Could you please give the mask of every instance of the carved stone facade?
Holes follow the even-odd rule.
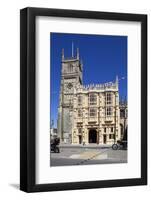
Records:
[[[118,82],[118,78],[117,76],[115,82],[111,82],[103,84],[93,84],[85,86],[82,83],[82,75],[83,67],[81,62],[79,58],[79,52],[77,48],[77,53],[76,57],[66,58],[64,56],[64,49],[62,52],[62,72],[61,77],[60,98],[58,112],[58,132],[62,142],[76,144],[88,144],[92,143],[103,144],[112,144],[121,138],[120,113],[119,97]]]
[[[73,118],[74,118],[73,122],[72,131],[72,143],[75,144],[83,143],[87,144],[91,143],[104,144],[113,144],[117,140],[119,140],[121,136],[120,131],[120,117],[119,102],[118,81],[118,77],[114,83],[109,83],[96,85],[82,86],[77,86],[74,93],[73,114]]]

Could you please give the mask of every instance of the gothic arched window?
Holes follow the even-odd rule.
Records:
[[[112,107],[106,107],[106,116],[112,116]]]
[[[96,105],[97,103],[97,95],[93,93],[89,95],[89,104],[92,105]]]
[[[73,66],[74,65],[70,64],[68,66],[68,70],[69,74],[71,72],[73,72]]]
[[[112,93],[106,93],[106,104],[112,104]]]
[[[89,116],[92,117],[96,117],[97,115],[97,109],[95,108],[90,108],[89,111]]]

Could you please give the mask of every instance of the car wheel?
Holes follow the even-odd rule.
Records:
[[[118,149],[118,145],[117,144],[113,144],[112,147],[113,150],[117,150]]]

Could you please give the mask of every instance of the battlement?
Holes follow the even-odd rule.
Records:
[[[99,84],[95,84],[81,85],[77,85],[76,90],[76,92],[84,92],[95,91],[99,91],[97,92],[101,91],[102,92],[108,90],[118,90],[118,83],[116,82],[106,82],[108,83]]]
[[[77,57],[64,57],[63,59],[62,57],[62,62],[69,62],[74,61],[78,61]]]

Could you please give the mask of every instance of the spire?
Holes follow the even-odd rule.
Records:
[[[77,48],[77,58],[79,61],[79,48]]]
[[[74,45],[72,41],[72,59],[74,56]]]
[[[64,60],[64,48],[62,48],[62,60]]]

